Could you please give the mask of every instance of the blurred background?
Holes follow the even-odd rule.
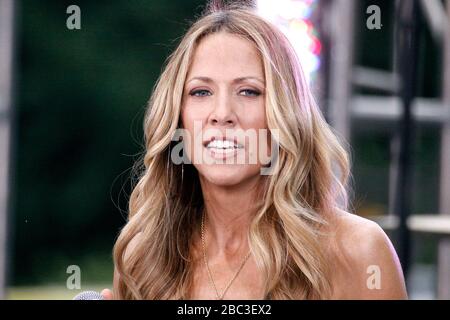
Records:
[[[98,1],[64,1],[0,0],[0,299],[70,299],[82,290],[98,290],[112,286],[112,248],[119,231],[126,221],[127,202],[131,189],[131,168],[142,150],[143,134],[142,123],[145,106],[165,60],[194,19],[201,13],[206,0]],[[288,36],[295,47],[325,117],[339,135],[350,143],[353,178],[352,212],[377,221],[385,229],[397,249],[406,275],[409,294],[411,299],[450,299],[450,0],[260,0],[255,3],[260,14],[280,27]]]

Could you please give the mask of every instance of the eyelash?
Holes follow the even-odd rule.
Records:
[[[261,93],[258,91],[251,89],[244,89],[239,92],[246,91],[252,94],[250,95],[244,95],[247,96],[251,96],[256,97],[260,95]],[[200,90],[195,90],[190,92],[189,94],[190,96],[199,97],[204,97],[204,95],[200,96],[198,96],[195,94],[202,92],[209,92],[208,90],[204,89],[198,89]]]

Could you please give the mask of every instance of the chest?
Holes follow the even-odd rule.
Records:
[[[230,300],[234,299],[243,300],[250,300],[263,299],[264,295],[263,290],[263,278],[259,270],[253,260],[250,258],[231,283],[230,282],[238,269],[224,266],[210,265],[210,271],[215,285],[220,296],[224,292],[225,288],[230,284],[223,297],[224,300]],[[193,278],[193,283],[190,295],[190,299],[197,300],[213,300],[217,299],[216,291],[211,280],[205,264],[200,261],[195,268]]]

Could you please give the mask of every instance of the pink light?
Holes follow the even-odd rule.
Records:
[[[322,46],[320,40],[316,37],[317,32],[313,24],[309,19],[317,3],[317,0],[280,0],[276,1],[270,0],[258,0],[257,5],[258,13],[263,17],[278,26],[283,33],[287,36],[295,50],[299,58],[301,64],[307,78],[310,79],[318,69],[320,65],[320,60],[319,56]]]

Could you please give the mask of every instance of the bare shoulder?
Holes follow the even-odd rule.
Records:
[[[335,232],[333,238],[333,247],[338,260],[337,267],[333,280],[334,292],[333,298],[338,299],[406,299],[407,296],[402,269],[396,252],[389,238],[383,230],[377,223],[359,216],[343,211],[338,211],[333,228]]]

